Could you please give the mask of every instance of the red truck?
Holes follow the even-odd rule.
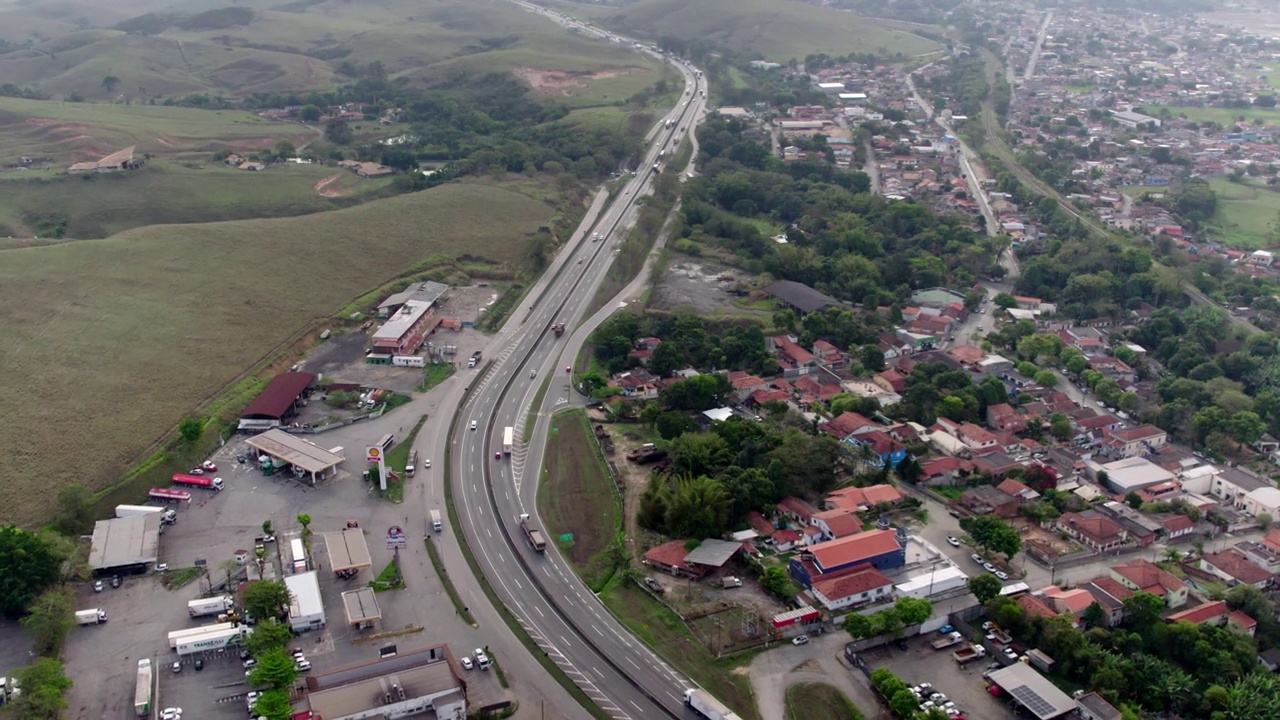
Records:
[[[222,478],[181,474],[174,474],[172,477],[173,484],[182,486],[195,487],[211,490],[217,492],[223,490],[223,482]]]
[[[187,491],[168,488],[153,488],[149,490],[148,495],[150,499],[168,502],[185,502],[190,503],[192,499],[191,493]]]

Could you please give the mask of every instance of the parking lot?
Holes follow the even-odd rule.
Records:
[[[863,652],[861,656],[874,668],[886,667],[910,686],[928,683],[952,701],[971,720],[994,720],[1016,717],[1004,704],[987,694],[982,674],[991,661],[974,661],[963,667],[959,666],[950,653],[962,645],[936,650],[929,644],[940,637],[937,632],[909,639],[905,651],[891,644]]]
[[[237,436],[212,457],[227,489],[219,493],[193,490],[193,503],[177,506],[178,522],[166,528],[160,542],[160,561],[175,569],[190,568],[203,559],[209,575],[172,591],[165,588],[157,574],[126,576],[121,588],[95,593],[90,583],[80,587],[76,610],[100,607],[108,612],[107,624],[74,628],[64,651],[67,674],[76,681],[68,696],[68,718],[136,718],[133,703],[138,658],[151,658],[159,684],[152,708],[182,707],[190,718],[247,718],[245,673],[237,653],[205,653],[203,669],[194,670],[195,655],[180,658],[168,647],[167,632],[213,623],[213,618],[190,619],[185,606],[187,601],[207,594],[207,587],[225,582],[224,564],[239,550],[251,551],[266,519],[278,535],[299,530],[298,513],[309,514],[313,533],[342,530],[347,520],[358,522],[371,550],[373,568],[345,581],[328,572],[323,540],[316,536],[313,546],[328,627],[299,636],[294,644],[302,648],[317,673],[378,658],[380,646],[393,642],[402,651],[447,642],[459,657],[488,644],[486,632],[462,623],[439,583],[422,546],[424,520],[410,517],[407,508],[382,501],[351,473],[313,489],[284,476],[265,478],[253,463],[237,464],[236,456],[247,452],[243,437]],[[384,538],[389,524],[402,525],[411,540],[401,557],[407,588],[376,595],[384,619],[379,629],[360,631],[347,625],[340,593],[366,584],[392,560]],[[511,697],[499,686],[494,672],[468,671],[469,699],[478,705]],[[341,429],[348,437],[335,443],[355,445],[358,433],[383,430],[373,425]],[[405,633],[386,640],[369,640],[370,634],[394,631]],[[279,570],[275,544],[268,544],[268,557]],[[171,670],[174,661],[181,662],[179,673]],[[383,423],[400,421],[390,416]]]

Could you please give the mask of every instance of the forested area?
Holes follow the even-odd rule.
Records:
[[[729,252],[745,269],[807,284],[838,298],[871,308],[902,302],[913,289],[941,286],[972,286],[980,276],[996,271],[994,245],[973,230],[971,219],[939,215],[913,202],[890,202],[869,192],[869,179],[864,173],[843,171],[820,159],[783,164],[761,142],[744,136],[747,126],[737,120],[714,117],[698,129],[701,176],[686,184],[683,203],[684,223],[681,234],[688,247],[709,246]],[[778,243],[761,232],[761,221],[786,227],[787,244]]]

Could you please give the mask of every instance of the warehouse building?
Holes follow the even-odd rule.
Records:
[[[373,334],[372,351],[368,358],[369,362],[390,362],[390,358],[399,355],[412,355],[422,344],[428,334],[441,322],[435,311],[433,303],[411,300],[406,302]]]
[[[308,676],[306,702],[311,713],[327,720],[355,720],[365,718],[398,718],[422,714],[442,720],[463,720],[467,715],[467,685],[462,672],[448,646],[442,644],[331,671]]]
[[[314,374],[302,372],[287,372],[273,378],[269,383],[245,409],[242,413],[238,428],[242,432],[257,432],[287,425],[305,404],[312,391],[316,378]]]
[[[266,457],[266,461],[259,459],[260,466],[270,474],[282,469],[291,468],[295,476],[314,485],[320,481],[337,475],[338,467],[344,460],[344,456],[334,451],[339,449],[327,450],[309,441],[289,434],[279,429],[273,429],[249,439],[247,444]]]
[[[98,521],[94,527],[89,555],[89,565],[95,575],[117,575],[146,573],[147,565],[158,561],[158,545],[163,513],[148,513],[142,515]]]
[[[289,611],[289,625],[294,632],[305,632],[310,630],[323,629],[326,625],[325,613],[316,571],[285,576],[284,581],[292,600]]]
[[[378,318],[387,318],[399,311],[409,300],[434,305],[441,300],[445,293],[449,290],[449,286],[439,282],[427,281],[413,284],[401,292],[395,293],[388,297],[378,306],[377,313]]]

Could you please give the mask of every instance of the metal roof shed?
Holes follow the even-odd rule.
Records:
[[[150,513],[136,516],[99,521],[95,523],[89,556],[90,567],[95,571],[103,571],[134,566],[141,572],[145,564],[157,562],[158,546],[161,523],[161,513]]]
[[[1039,720],[1051,720],[1062,716],[1076,709],[1077,705],[1076,701],[1055,686],[1027,663],[1015,662],[1007,667],[993,671],[988,678],[1011,696]]]
[[[726,541],[717,539],[706,539],[683,559],[686,564],[694,564],[717,568],[721,567],[729,561],[735,553],[742,549],[742,543]]]
[[[336,474],[336,468],[344,460],[343,456],[336,454],[310,442],[277,429],[273,429],[249,439],[247,444],[260,452],[300,469],[310,476],[313,485],[319,480]]]
[[[376,596],[372,588],[366,587],[342,593],[342,598],[347,621],[349,625],[365,628],[370,628],[381,619],[381,612],[376,600]]]
[[[358,528],[351,531],[331,532],[322,534],[329,560],[330,569],[335,573],[368,567],[372,565],[370,552],[363,534]]]
[[[284,581],[292,600],[289,612],[290,627],[296,632],[323,628],[326,623],[323,602],[320,591],[317,574],[315,571],[285,576]]]

